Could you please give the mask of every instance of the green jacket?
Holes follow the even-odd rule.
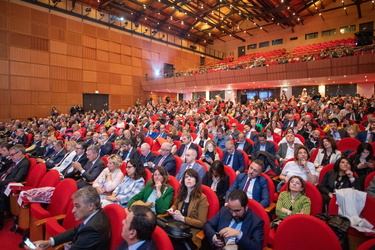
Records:
[[[162,194],[162,196],[155,200],[155,210],[157,215],[166,213],[166,210],[170,208],[172,201],[173,197],[174,189],[171,185],[166,185],[166,188]],[[150,180],[146,185],[144,189],[143,189],[136,195],[132,198],[131,198],[127,204],[127,207],[129,207],[136,201],[141,200],[144,202],[146,202],[148,198],[154,189],[151,185],[152,181]]]

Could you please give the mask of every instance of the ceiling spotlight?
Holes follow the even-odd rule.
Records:
[[[91,12],[91,8],[90,7],[86,7],[88,8],[85,8],[85,11],[89,13]]]
[[[135,31],[139,26],[139,24],[138,23],[134,23],[135,30],[134,28]]]

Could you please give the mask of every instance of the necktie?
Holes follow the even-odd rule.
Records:
[[[70,154],[71,153],[67,153],[67,155],[66,153],[64,157],[57,165],[57,167],[61,166],[61,165],[64,161]]]
[[[227,165],[230,165],[232,159],[232,155],[229,155],[227,162]]]
[[[16,166],[16,164],[17,163],[13,162],[10,167],[5,174],[4,174],[0,177],[0,181],[3,181]]]
[[[368,142],[369,143],[371,144],[373,141],[373,134],[371,132]]]
[[[158,166],[162,166],[163,160],[164,162],[164,157],[162,157],[159,162],[158,165]]]
[[[191,169],[192,168],[192,164],[188,164],[187,169]]]
[[[248,179],[243,190],[246,194],[249,187],[251,179]]]
[[[88,169],[85,171],[89,173],[93,166],[93,163],[92,162],[88,162],[87,165],[89,165]]]
[[[84,222],[80,223],[78,227],[78,231],[79,231],[84,227],[84,223],[82,223]]]

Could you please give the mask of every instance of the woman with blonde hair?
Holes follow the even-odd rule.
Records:
[[[205,163],[208,169],[209,169],[212,163],[216,160],[220,160],[220,157],[217,151],[216,150],[216,145],[214,141],[210,140],[209,139],[206,143],[200,159],[201,160]]]

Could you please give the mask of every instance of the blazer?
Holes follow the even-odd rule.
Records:
[[[252,195],[252,199],[253,199],[260,203],[263,207],[268,207],[270,204],[270,196],[268,187],[268,183],[266,178],[262,176],[260,176],[256,178],[253,188]],[[228,197],[231,192],[237,189],[244,190],[248,177],[248,173],[242,173],[237,176],[234,182],[229,188],[226,193],[226,202],[228,201]]]
[[[24,146],[26,145],[28,137],[27,139],[27,137],[24,133],[22,136],[17,137],[17,142],[14,143],[14,145],[18,144],[22,144]]]
[[[287,120],[283,122],[282,127],[281,126],[282,131],[284,131],[290,126],[288,126],[290,122],[288,121],[290,120]],[[293,126],[294,128],[297,124],[297,121],[294,120],[293,122]]]
[[[244,145],[243,150],[247,155],[251,155],[252,153],[252,148],[253,150],[252,144],[251,144],[247,141],[245,141]],[[235,142],[235,148],[238,149],[239,143],[238,141],[236,144]]]
[[[117,138],[117,135],[115,134],[110,134],[108,140],[108,141],[113,142],[115,142]]]
[[[166,213],[166,211],[170,208],[172,201],[174,192],[174,188],[170,185],[166,185],[165,189],[162,193],[162,196],[155,200],[155,211],[157,215]],[[154,190],[152,186],[152,181],[150,180],[142,190],[128,201],[127,206],[128,207],[130,208],[132,204],[136,201],[140,200],[144,202],[146,202],[150,195]]]
[[[185,218],[185,224],[189,225],[191,227],[191,231],[193,235],[193,242],[196,235],[203,227],[203,226],[207,219],[208,209],[209,204],[208,203],[206,195],[202,193],[200,197],[197,199],[191,199],[188,208],[187,215]],[[176,206],[176,204],[172,205],[173,210],[177,210],[181,211],[182,206],[182,202],[179,202]]]
[[[31,155],[39,155],[39,153],[41,146],[41,141],[35,141],[34,143],[29,146],[31,147],[26,148],[26,153],[30,154]]]
[[[264,221],[260,218],[253,212],[246,207],[245,218],[242,222],[241,230],[243,234],[241,239],[239,241],[235,241],[238,247],[238,250],[249,250],[247,249],[256,250],[261,250],[263,246],[264,235],[263,231]],[[220,210],[218,214],[210,220],[205,223],[203,229],[206,236],[210,243],[213,244],[212,240],[215,233],[220,231],[224,228],[229,227],[230,224],[233,218],[232,215],[227,206],[223,206]]]
[[[276,157],[279,161],[282,157],[284,159],[286,156],[288,148],[288,143],[281,143],[279,146],[279,148],[276,154]],[[294,148],[295,150],[298,146],[302,146],[302,145],[298,143],[294,143]]]
[[[156,156],[155,154],[150,151],[148,155],[145,158],[145,156],[141,154],[140,156],[139,154],[139,159],[143,164],[149,162],[153,162],[155,160]]]
[[[156,138],[162,138],[166,139],[167,135],[167,133],[165,132],[161,132],[157,134]]]
[[[89,160],[83,167],[83,168],[85,171],[82,175],[81,173],[81,177],[77,182],[78,189],[83,187],[89,185],[89,182],[93,182],[105,168],[105,164],[101,158],[98,158],[92,167],[91,166],[91,162]],[[90,168],[90,166],[91,168],[90,171],[87,170]]]
[[[254,142],[254,146],[258,141],[258,134],[257,134],[252,131],[250,132],[245,133],[246,137],[246,138],[250,139]]]
[[[70,229],[53,237],[56,246],[67,242],[72,241],[71,250],[83,250],[81,249],[93,250],[95,249],[100,250],[109,249],[110,242],[111,228],[109,220],[107,216],[101,208],[79,231],[79,226]]]
[[[234,171],[238,171],[242,173],[245,169],[245,164],[244,160],[243,155],[240,151],[236,150],[234,152],[234,156],[232,162],[233,162],[232,167]],[[229,157],[229,155],[225,150],[225,153],[222,161],[224,165],[227,165],[227,161]]]
[[[155,243],[151,238],[150,240],[146,240],[143,244],[138,247],[137,250],[156,250],[158,249]],[[118,250],[128,250],[129,248],[127,242],[125,240],[115,249]]]
[[[343,129],[339,129],[337,130],[339,134],[341,139],[348,137],[349,137],[347,132],[345,132],[347,131]],[[328,136],[334,137],[333,136],[330,130],[329,129],[326,133],[327,137]]]
[[[319,150],[315,159],[314,164],[317,168],[321,164],[324,157],[323,149],[319,148]],[[335,163],[341,156],[341,152],[338,150],[334,151],[336,152],[332,152],[329,163]]]
[[[331,171],[326,172],[321,183],[318,188],[321,193],[327,195],[330,193],[333,193],[336,188],[335,183],[338,177],[339,173],[333,170],[329,170]],[[351,188],[353,187],[358,190],[361,190],[360,186],[357,180],[357,179],[352,183],[349,179],[347,175],[346,175],[342,177],[342,184],[340,188],[338,189],[347,188]]]
[[[161,165],[162,166],[164,166],[167,170],[169,174],[175,176],[176,172],[176,161],[173,155],[171,154],[169,154],[164,160]],[[154,166],[158,166],[159,161],[161,160],[163,156],[162,155],[158,155],[154,160],[153,163],[156,165]],[[152,170],[153,172],[153,169]]]
[[[129,152],[130,151],[124,151],[124,153],[122,157],[123,162],[124,160],[125,162],[126,158],[133,159],[139,159],[140,156],[138,151],[137,149],[133,147],[130,153],[129,157],[127,157],[127,156]]]
[[[200,179],[202,179],[205,173],[205,168],[196,162],[194,162],[192,168],[196,170],[198,173]],[[183,163],[179,171],[176,175],[176,179],[179,181],[181,181],[188,165],[187,163]]]
[[[78,172],[73,167],[71,163],[69,166],[65,168],[62,172],[62,174],[64,177],[65,178],[70,178],[77,179],[75,177]],[[88,159],[85,153],[79,158],[78,162],[77,160],[79,156],[76,155],[73,160],[74,161],[76,161],[82,165],[80,166],[85,166],[87,164],[88,160]]]
[[[47,169],[51,169],[62,160],[67,152],[67,150],[66,149],[62,149],[62,150],[58,152],[54,155],[51,157],[49,157],[49,160],[46,160],[45,164],[47,168]]]
[[[361,143],[365,143],[367,139],[367,136],[369,131],[362,131],[358,132],[358,133],[356,137],[356,139],[360,141]]]
[[[215,192],[219,200],[220,206],[220,207],[224,206],[226,193],[229,187],[229,177],[230,176],[226,175],[224,176],[224,180],[220,180],[217,185],[216,190],[216,192]],[[202,184],[207,186],[210,187],[211,187],[212,183],[213,183],[212,176],[210,173],[211,172],[206,172],[202,180]]]
[[[175,156],[176,155],[180,157],[182,156],[186,146],[185,144],[182,144],[180,148],[175,152]],[[196,150],[197,154],[197,160],[198,158],[198,154],[199,150],[197,145],[193,143],[191,143],[189,149],[193,149]]]
[[[100,145],[100,157],[102,157],[106,155],[109,155],[111,153],[112,149],[112,141],[111,143],[108,139],[101,147]]]
[[[25,156],[6,177],[4,180],[0,181],[0,188],[7,186],[9,182],[21,182],[25,180],[28,173],[30,167],[30,163],[28,159]],[[1,173],[4,174],[6,173]]]
[[[267,150],[264,150],[268,152],[273,155],[277,154],[276,153],[276,150],[274,144],[271,142],[267,141],[266,143],[266,147],[265,149]],[[253,152],[252,150],[252,155],[253,155],[258,151],[260,151],[260,144],[259,142],[255,144],[254,143]]]

